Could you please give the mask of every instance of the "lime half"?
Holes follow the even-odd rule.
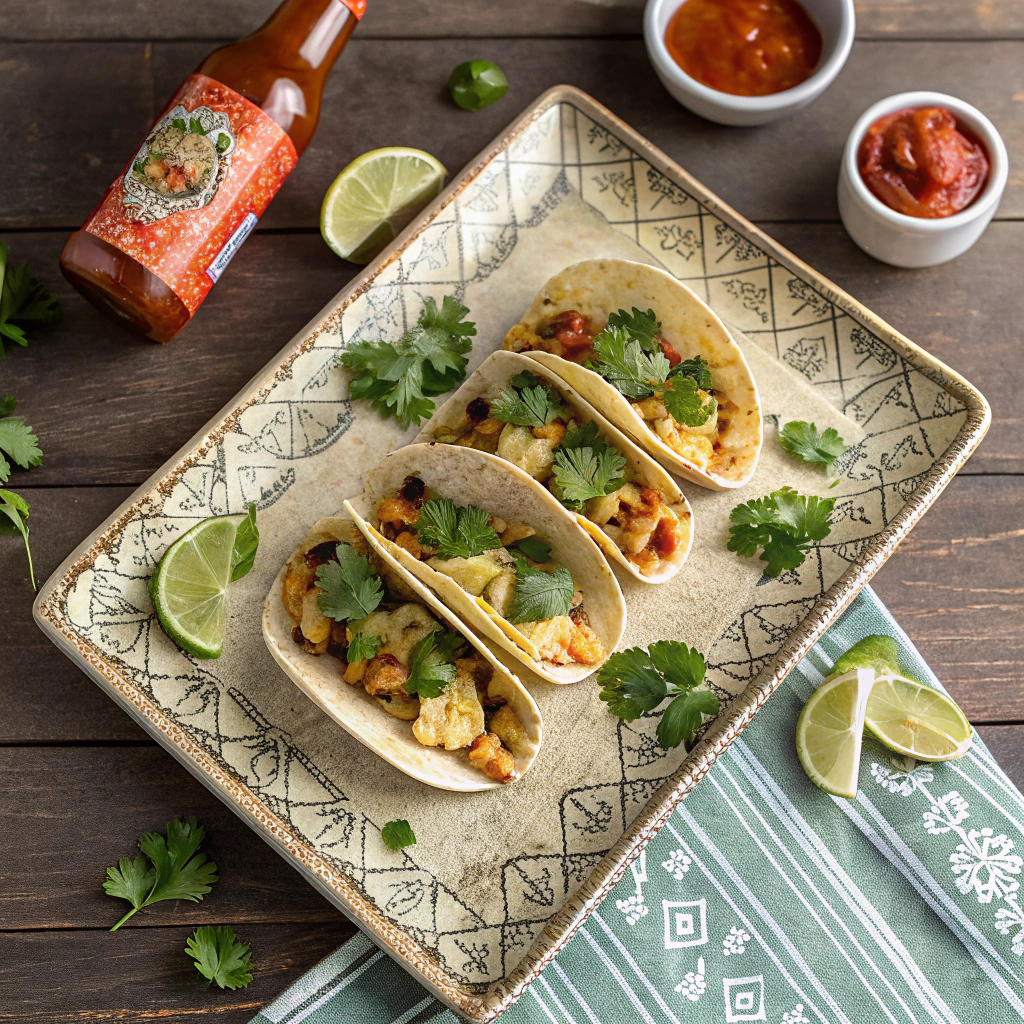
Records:
[[[857,795],[859,766],[866,707],[876,676],[874,668],[858,668],[842,673],[823,682],[807,701],[798,719],[796,730],[796,748],[800,762],[811,781],[830,794],[853,799]]]
[[[232,577],[232,555],[239,526],[248,518],[244,515],[226,515],[206,519],[187,531],[166,550],[150,582],[150,592],[160,624],[171,639],[186,651],[198,658],[213,659],[221,655],[225,618],[225,596]]]
[[[954,759],[963,756],[971,746],[973,730],[963,713],[950,698],[938,690],[897,674],[883,672],[878,674],[866,706],[865,728],[890,750],[923,761],[937,761]]]
[[[351,262],[365,264],[390,243],[421,209],[441,192],[446,172],[444,166],[428,153],[413,148],[391,147],[371,151],[359,156],[339,174],[327,191],[321,208],[320,227],[323,238],[335,253]]]

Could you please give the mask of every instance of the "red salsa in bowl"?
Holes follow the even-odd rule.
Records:
[[[735,95],[764,96],[794,88],[813,74],[821,57],[823,43],[821,33],[801,4],[794,0],[685,0],[671,17],[665,32],[665,44],[670,56],[686,74],[712,89]]]
[[[881,117],[871,124],[859,146],[857,160],[859,173],[867,188],[890,209],[908,216],[933,219],[951,216],[969,207],[982,192],[989,176],[990,160],[983,144],[951,111],[941,106],[903,109]]]

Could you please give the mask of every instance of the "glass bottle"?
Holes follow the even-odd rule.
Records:
[[[265,24],[248,37],[213,51],[180,87],[123,174],[113,183],[87,221],[66,243],[59,262],[66,278],[92,304],[148,338],[165,343],[186,325],[297,162],[316,130],[326,77],[364,12],[366,0],[284,0]]]

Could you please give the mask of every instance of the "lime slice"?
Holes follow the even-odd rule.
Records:
[[[866,706],[865,725],[869,732],[891,750],[921,761],[938,761],[954,759],[963,756],[971,746],[973,730],[963,713],[950,698],[938,690],[892,672],[878,674]]]
[[[421,209],[442,190],[446,169],[436,158],[420,150],[401,147],[389,147],[368,152],[355,159],[336,178],[325,195],[321,210],[320,227],[323,238],[335,253],[351,262],[365,264],[390,243]]]
[[[801,765],[812,782],[830,794],[848,798],[856,798],[865,709],[875,678],[874,668],[857,668],[826,679],[810,697],[801,712],[796,726],[796,748]]]
[[[166,550],[150,582],[150,592],[160,624],[169,637],[187,652],[200,659],[214,659],[221,655],[225,617],[225,596],[232,577],[232,555],[238,528],[248,518],[244,515],[226,515],[206,519],[189,530]]]

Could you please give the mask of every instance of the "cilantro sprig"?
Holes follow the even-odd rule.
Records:
[[[692,377],[680,374],[672,376],[665,384],[662,394],[662,399],[669,414],[677,423],[692,427],[702,426],[716,410],[717,404],[711,396],[702,393],[696,380]]]
[[[376,654],[383,642],[382,636],[375,634],[371,635],[355,633],[347,646],[346,661],[352,663],[372,659]]]
[[[472,347],[471,339],[476,333],[475,324],[464,319],[469,309],[450,296],[445,296],[439,309],[433,297],[428,297],[415,325],[394,344],[384,341],[360,342],[350,346],[341,356],[342,365],[350,372],[349,391],[352,398],[368,400],[384,417],[393,416],[404,429],[430,416],[434,409],[433,397],[449,391],[465,379],[466,354]]]
[[[319,566],[316,574],[317,586],[323,592],[317,597],[318,606],[324,615],[337,621],[364,618],[377,608],[383,597],[383,584],[366,557],[361,555],[349,544],[341,543],[336,548],[336,561],[330,561]]]
[[[5,355],[3,340],[5,338],[23,347],[27,346],[29,338],[28,332],[38,327],[56,323],[60,318],[60,310],[56,300],[30,272],[27,263],[15,267],[9,265],[9,246],[0,240],[0,359]]]
[[[0,484],[8,481],[12,469],[11,462],[25,470],[41,465],[43,454],[37,443],[37,437],[22,418],[11,416],[17,406],[16,400],[11,395],[0,400]],[[13,491],[0,488],[0,534],[20,534],[25,546],[32,588],[36,588],[27,521],[30,510],[28,502],[21,496]],[[2,342],[0,342],[0,355],[2,355]]]
[[[713,380],[708,360],[699,355],[690,359],[682,360],[671,369],[669,377],[687,377],[692,379],[701,390],[710,391],[713,387]]]
[[[196,929],[186,942],[186,953],[193,959],[196,970],[211,983],[216,983],[219,988],[234,990],[246,987],[252,980],[250,947],[238,941],[236,934],[229,925],[215,926],[202,926]]]
[[[407,693],[426,698],[438,697],[456,677],[455,657],[466,645],[466,639],[460,635],[439,629],[428,635],[413,648],[409,660],[409,676],[403,685]]]
[[[651,396],[662,388],[668,378],[671,368],[668,358],[660,351],[646,351],[641,340],[633,338],[625,328],[609,326],[594,338],[593,347],[595,358],[588,366],[607,380],[627,398],[638,400]]]
[[[568,410],[555,389],[544,384],[533,375],[525,370],[510,379],[509,384],[497,397],[491,405],[490,415],[499,420],[510,424],[535,428],[543,427],[558,417],[567,415]]]
[[[25,546],[32,588],[36,590],[36,584],[29,540],[29,530],[26,524],[30,511],[30,507],[27,501],[15,492],[0,488],[0,535],[17,533],[21,535]]]
[[[760,559],[765,563],[764,574],[774,578],[785,570],[795,569],[803,563],[810,548],[828,536],[831,529],[831,516],[836,499],[801,495],[792,488],[785,487],[768,495],[737,506],[730,512],[730,537],[727,547],[742,556],[751,558],[761,549]]]
[[[381,832],[382,841],[392,852],[415,844],[416,840],[413,830],[405,818],[386,822]]]
[[[644,313],[634,306],[630,312],[620,309],[610,314],[607,321],[607,328],[620,328],[634,340],[640,343],[644,350],[651,353],[660,351],[660,347],[655,338],[662,325],[651,308]]]
[[[416,529],[420,542],[437,549],[439,558],[463,557],[468,558],[502,546],[500,538],[489,524],[490,516],[484,509],[471,505],[458,508],[450,498],[435,498],[427,502],[421,507]]]
[[[512,624],[541,621],[569,614],[575,588],[571,573],[568,569],[561,567],[551,572],[541,570],[531,567],[521,555],[517,560],[515,592],[507,618]]]
[[[579,428],[568,432],[555,452],[552,470],[560,502],[572,511],[581,511],[588,500],[610,494],[619,489],[625,481],[626,460],[623,454],[603,440],[594,422],[590,421]]]
[[[834,428],[829,427],[820,432],[814,423],[803,421],[790,421],[781,428],[779,434],[780,444],[787,453],[805,463],[821,466],[827,475],[834,471],[837,462],[847,449],[843,439]]]
[[[703,721],[703,716],[718,714],[719,699],[708,690],[696,689],[705,677],[706,663],[702,653],[682,642],[669,640],[652,643],[646,652],[638,646],[613,654],[598,672],[597,681],[602,687],[599,697],[608,704],[610,712],[626,722],[631,722],[644,714],[655,711],[667,697],[672,699],[657,726],[657,739],[665,748],[673,748],[684,742],[689,746]]]
[[[132,908],[109,930],[116,931],[138,911],[154,903],[174,899],[200,902],[217,879],[217,867],[199,849],[206,832],[192,817],[187,820],[176,819],[168,823],[166,837],[159,833],[146,833],[137,841],[141,853],[133,859],[123,856],[116,866],[107,868],[107,880],[102,884],[107,895],[128,901]]]

